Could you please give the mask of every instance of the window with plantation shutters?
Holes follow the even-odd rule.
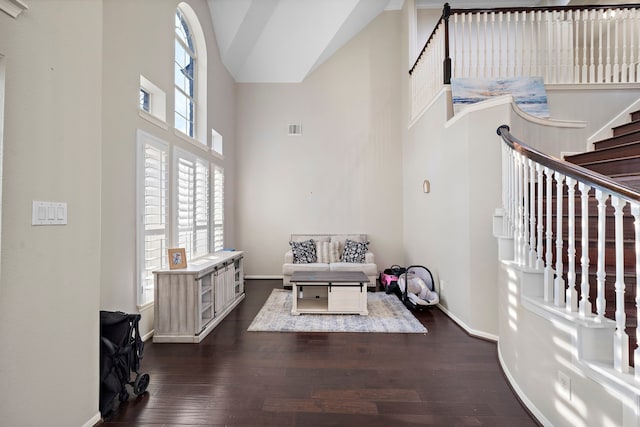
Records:
[[[219,251],[223,249],[224,245],[224,172],[222,168],[214,166],[213,171],[213,184],[214,188],[213,195],[213,219],[212,223],[213,233],[213,241],[214,251]]]
[[[175,17],[175,68],[174,72],[175,94],[175,127],[185,134],[191,137],[195,137],[195,123],[196,99],[195,84],[196,56],[194,42],[189,24],[182,11],[178,7]]]
[[[138,130],[138,216],[139,220],[138,229],[138,302],[141,306],[154,300],[154,282],[153,271],[167,267],[166,253],[168,237],[167,216],[167,195],[168,175],[167,144],[150,135]]]
[[[209,253],[209,196],[210,192],[209,175],[209,166],[208,162],[192,154],[176,149],[176,214],[177,246],[186,249],[187,259],[191,259]]]

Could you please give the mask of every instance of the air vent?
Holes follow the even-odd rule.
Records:
[[[302,135],[302,125],[298,124],[289,124],[288,127],[288,135],[291,136],[297,136]]]

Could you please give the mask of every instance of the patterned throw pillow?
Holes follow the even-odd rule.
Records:
[[[291,247],[293,256],[293,260],[295,264],[311,263],[315,263],[317,260],[316,249],[316,245],[313,239],[310,239],[305,241],[299,242],[290,241],[289,243]]]
[[[355,263],[365,263],[365,255],[368,249],[369,241],[361,242],[356,242],[349,239],[346,239],[342,256],[342,262]]]

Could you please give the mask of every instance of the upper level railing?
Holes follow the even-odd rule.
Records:
[[[445,3],[442,15],[410,71],[412,94],[412,119],[417,116],[451,78],[472,77],[477,78],[542,77],[546,84],[596,84],[634,83],[640,81],[640,4],[630,4],[599,6],[577,6],[526,8],[480,9],[452,9]]]
[[[640,319],[640,193],[605,176],[546,155],[521,142],[511,135],[507,126],[502,126],[497,130],[504,142],[502,200],[505,219],[502,234],[514,238],[514,262],[521,267],[542,273],[544,278],[543,300],[564,313],[575,313],[581,321],[602,324],[607,316],[616,322],[613,342],[598,343],[603,349],[611,346],[612,368],[621,374],[630,375],[631,360],[640,361],[640,348],[631,348],[628,332],[634,328],[635,341],[640,340],[640,329],[627,320],[627,312]],[[613,211],[613,239],[607,239],[607,210]],[[606,279],[608,265],[615,265],[614,282]],[[627,264],[633,271],[625,271],[625,242],[627,256],[631,251],[634,255]],[[614,303],[607,305],[606,294],[614,295]],[[631,295],[635,290],[635,301],[625,298],[625,292]],[[633,219],[633,232],[625,231],[625,223],[629,229],[632,222],[625,219]],[[635,369],[635,380],[640,382],[640,369]],[[597,216],[590,212],[590,205],[597,210]],[[607,254],[607,244],[615,246]],[[634,288],[625,284],[625,280],[633,283]],[[596,239],[590,238],[590,233],[596,233]],[[614,306],[614,314],[606,310]],[[579,215],[575,204],[579,201]],[[595,269],[589,267],[595,260]],[[591,278],[591,272],[595,272],[595,278]]]

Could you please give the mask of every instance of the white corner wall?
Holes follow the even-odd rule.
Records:
[[[506,103],[477,111],[472,114],[460,114],[447,123],[448,91],[443,91],[435,102],[410,129],[405,143],[403,164],[404,194],[404,242],[408,263],[425,265],[439,277],[441,306],[470,332],[491,338],[497,337],[497,314],[495,297],[497,280],[496,256],[497,246],[492,236],[492,216],[500,196],[500,147],[495,130],[508,120],[511,107]],[[431,192],[422,192],[422,183],[425,179],[430,182]]]
[[[6,63],[2,209],[2,242],[0,291],[0,425],[16,427],[48,426],[61,427],[91,425],[98,421],[100,253],[100,148],[101,144],[102,0],[75,1],[29,1],[29,7],[15,19],[0,12],[0,53]],[[57,226],[31,226],[32,200],[67,202],[69,224]]]
[[[246,253],[245,275],[281,277],[283,259],[291,233],[367,233],[379,268],[403,261],[401,238],[402,223],[401,96],[400,75],[406,72],[400,65],[400,13],[389,11],[382,14],[301,83],[291,84],[238,84],[237,126],[238,130],[238,218],[239,248]],[[288,136],[288,124],[301,124],[302,136]]]

